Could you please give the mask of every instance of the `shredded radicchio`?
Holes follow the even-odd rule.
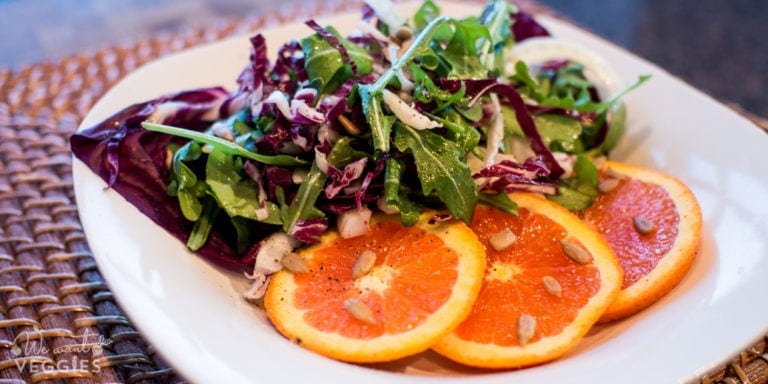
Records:
[[[278,187],[284,190],[286,201],[290,201],[293,197],[294,184],[293,181],[293,173],[291,170],[277,166],[267,166],[265,169],[265,175],[267,182],[267,191],[270,201],[277,201],[277,196],[276,191]]]
[[[278,51],[277,59],[273,70],[279,78],[278,89],[284,92],[291,94],[295,92],[297,82],[303,82],[307,80],[307,76],[304,63],[305,63],[301,46],[298,41],[292,40],[281,47]],[[295,77],[296,82],[291,78]]]
[[[318,242],[321,235],[325,232],[328,227],[328,221],[324,216],[316,218],[297,221],[290,235],[301,241],[308,243],[314,243]]]
[[[354,181],[360,178],[364,171],[368,159],[364,157],[358,160],[349,163],[341,170],[331,165],[327,166],[327,174],[331,182],[325,189],[325,193],[327,198],[331,199],[335,197],[345,188],[349,186]]]
[[[364,201],[366,195],[369,195],[368,190],[374,178],[378,177],[384,169],[385,165],[385,158],[378,160],[373,170],[368,172],[364,178],[360,188],[356,191],[354,193],[356,205],[358,210],[362,211],[365,203],[366,205],[368,202],[377,200],[379,196],[373,196],[373,198],[368,201]]]
[[[262,34],[257,34],[250,38],[251,48],[250,63],[240,74],[237,80],[238,90],[229,97],[223,102],[221,107],[222,113],[227,115],[236,113],[247,102],[253,102],[252,99],[260,100],[265,91],[265,84],[268,88],[272,88],[270,80],[267,74],[269,69],[269,60],[267,56],[267,48],[265,39]]]
[[[472,102],[476,101],[485,93],[492,92],[504,97],[515,112],[518,121],[531,147],[536,154],[541,157],[544,163],[549,170],[552,177],[559,177],[564,171],[558,163],[549,149],[544,142],[536,127],[528,108],[518,91],[511,85],[499,83],[494,79],[465,80],[439,79],[438,83],[443,89],[450,90],[454,89],[457,90],[461,88],[461,81],[464,81],[467,91],[468,96],[472,97]]]
[[[525,102],[515,88],[510,85],[498,83],[492,87],[488,88],[488,92],[494,92],[506,98],[515,112],[517,120],[533,151],[539,156],[550,171],[550,175],[555,178],[559,177],[564,171],[558,163],[549,149],[544,142],[536,127],[533,119],[527,108]]]
[[[504,160],[484,168],[472,176],[478,184],[478,189],[483,190],[500,192],[527,191],[549,194],[554,194],[557,189],[557,185],[553,183],[540,180],[550,175],[550,172],[546,165],[538,158],[534,157],[528,159],[522,164],[517,163],[510,160]]]

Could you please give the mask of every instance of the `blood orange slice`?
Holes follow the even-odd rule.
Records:
[[[622,279],[622,273],[615,255],[606,242],[575,215],[558,205],[536,195],[515,193],[511,196],[519,205],[519,216],[515,217],[485,206],[477,206],[470,226],[486,249],[487,265],[483,286],[471,313],[457,328],[433,347],[435,351],[455,361],[472,366],[491,368],[516,368],[552,360],[562,355],[581,339],[602,314],[618,293]]]
[[[582,218],[604,236],[615,252],[625,273],[621,293],[600,320],[608,321],[627,317],[647,307],[661,298],[682,280],[695,258],[701,235],[702,220],[701,211],[696,198],[687,186],[675,178],[658,171],[617,162],[609,161],[601,174],[601,192],[593,204],[582,213]]]
[[[425,214],[414,227],[403,227],[397,218],[381,216],[375,217],[368,232],[360,237],[345,239],[332,232],[323,236],[319,243],[301,251],[298,255],[305,264],[303,274],[284,270],[273,275],[265,297],[265,307],[270,320],[284,336],[308,349],[336,359],[352,362],[380,362],[394,360],[426,350],[439,339],[454,328],[465,318],[477,296],[485,269],[485,255],[481,245],[467,225],[457,221],[430,223],[429,219],[434,214]]]

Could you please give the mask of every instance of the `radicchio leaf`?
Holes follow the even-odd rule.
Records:
[[[293,172],[288,169],[276,166],[266,166],[264,172],[267,184],[267,191],[270,201],[277,201],[276,189],[279,187],[284,191],[286,200],[290,201],[293,197],[295,189],[293,181]]]
[[[327,198],[331,199],[340,193],[343,189],[347,187],[355,180],[361,177],[368,159],[364,157],[358,160],[349,163],[344,166],[343,171],[329,164],[326,172],[330,180],[330,184],[325,187],[325,194]]]
[[[292,40],[281,47],[278,51],[277,57],[272,71],[278,76],[278,81],[277,88],[282,91],[291,94],[295,92],[296,85],[307,80],[307,76],[304,64],[304,57],[300,43],[296,40]]]
[[[221,87],[192,90],[164,96],[153,100],[129,106],[98,124],[73,135],[69,141],[74,155],[83,162],[95,173],[107,182],[109,186],[153,221],[181,241],[186,242],[193,225],[184,218],[177,200],[167,194],[167,182],[169,178],[169,171],[166,165],[167,146],[173,137],[144,130],[139,124],[169,102],[177,108],[176,113],[167,115],[163,122],[172,121],[174,125],[199,130],[211,125],[209,119],[221,118],[218,113],[220,104],[229,94]],[[239,256],[224,234],[214,229],[203,247],[198,250],[198,254],[215,264],[233,271],[246,271],[252,267],[253,259],[246,256]]]
[[[291,235],[295,238],[306,243],[317,243],[321,235],[325,232],[328,227],[328,220],[324,217],[311,218],[313,219],[299,220],[294,226]]]
[[[512,14],[513,21],[511,28],[515,41],[515,42],[519,42],[529,38],[540,36],[550,36],[550,33],[542,26],[530,15],[524,12],[519,11]]]
[[[238,111],[244,102],[244,99],[257,99],[251,102],[259,101],[264,93],[265,85],[271,85],[266,88],[272,88],[270,80],[268,76],[269,66],[269,60],[267,56],[267,48],[265,39],[262,34],[257,34],[250,38],[251,47],[250,62],[248,66],[246,66],[237,79],[238,89],[234,94],[222,103],[222,114],[232,114]]]
[[[522,164],[517,163],[510,160],[504,160],[484,168],[472,176],[478,184],[479,183],[478,189],[482,191],[510,192],[515,191],[527,191],[547,194],[551,195],[557,192],[557,184],[539,180],[549,175],[549,170],[543,162],[537,158],[530,158]]]
[[[518,121],[534,152],[542,158],[553,177],[557,177],[562,174],[564,170],[557,162],[552,153],[544,142],[536,127],[528,108],[521,96],[515,88],[510,85],[499,83],[494,79],[465,80],[447,79],[439,79],[438,82],[441,87],[447,90],[460,89],[462,80],[466,87],[468,95],[472,98],[470,104],[476,102],[480,97],[489,92],[494,92],[505,98],[510,106],[514,109]]]
[[[490,92],[494,92],[504,97],[515,111],[516,118],[532,149],[542,160],[550,171],[550,175],[554,178],[558,177],[565,171],[558,163],[549,149],[544,142],[535,125],[533,118],[529,112],[525,103],[521,96],[513,86],[506,84],[498,83],[487,89]]]

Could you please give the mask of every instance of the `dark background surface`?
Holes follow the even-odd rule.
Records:
[[[581,26],[664,68],[719,100],[740,106],[753,114],[768,118],[768,0],[538,0],[543,4]],[[283,5],[304,3],[298,0],[0,0],[0,68],[17,68],[43,60],[54,60],[65,55],[147,37],[159,32],[181,28],[202,26],[223,18],[270,12]]]

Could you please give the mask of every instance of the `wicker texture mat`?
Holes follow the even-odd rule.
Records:
[[[74,199],[68,139],[94,102],[122,77],[145,62],[184,48],[259,29],[268,25],[358,6],[333,0],[320,5],[285,8],[277,15],[221,21],[204,29],[181,30],[134,43],[66,57],[59,61],[32,65],[16,71],[0,70],[0,383],[51,382],[92,383],[171,383],[184,382],[160,358],[121,311],[92,258],[79,223]],[[705,383],[768,383],[768,352],[763,341],[701,381]],[[536,11],[542,8],[526,3],[523,7]]]

